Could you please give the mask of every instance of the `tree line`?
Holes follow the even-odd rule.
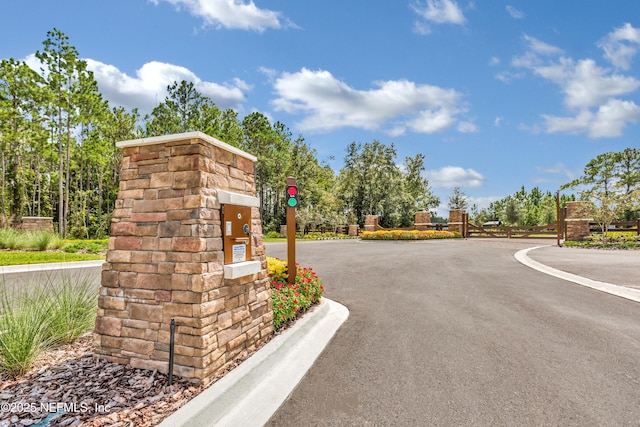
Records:
[[[599,223],[604,232],[613,221],[634,221],[640,218],[640,148],[627,148],[622,151],[602,153],[587,163],[580,177],[564,184],[560,188],[560,204],[563,208],[568,201],[590,201],[594,221]],[[475,205],[469,206],[468,199],[460,187],[454,188],[448,200],[449,209],[469,209],[472,221],[478,224],[498,220],[507,225],[532,226],[549,224],[556,221],[557,216],[555,195],[548,191],[543,193],[537,186],[528,191],[522,186],[520,190],[513,194],[491,203],[487,208],[479,209]],[[564,192],[569,189],[577,190],[578,195]]]
[[[4,224],[10,217],[37,216],[53,216],[61,237],[104,237],[108,235],[111,216],[117,198],[121,153],[114,145],[118,141],[191,131],[201,131],[257,156],[256,185],[265,232],[276,229],[285,222],[284,185],[287,176],[295,176],[301,191],[301,202],[298,214],[301,227],[355,223],[363,224],[366,214],[379,214],[382,226],[395,227],[411,225],[414,211],[434,209],[439,203],[422,174],[425,169],[423,154],[407,157],[400,166],[394,144],[386,145],[376,140],[362,144],[354,142],[347,147],[344,167],[336,174],[327,163],[318,160],[316,151],[307,144],[302,135],[294,136],[284,123],[271,121],[261,112],[253,112],[242,118],[232,109],[221,110],[210,98],[199,93],[190,81],[175,82],[169,86],[167,97],[143,118],[137,109],[127,111],[121,107],[112,107],[100,92],[94,76],[64,33],[56,28],[48,32],[42,48],[35,56],[42,66],[38,73],[23,61],[4,58],[0,63],[0,217]]]
[[[294,135],[283,122],[272,123],[263,113],[253,112],[241,118],[234,109],[220,109],[212,99],[199,93],[192,82],[182,81],[168,85],[166,98],[142,118],[138,110],[110,106],[100,92],[94,76],[62,30],[52,29],[35,56],[41,65],[39,73],[15,58],[0,61],[0,222],[25,216],[53,216],[61,237],[107,237],[118,190],[121,154],[114,144],[119,141],[192,131],[201,131],[257,156],[256,186],[265,231],[277,231],[286,220],[284,189],[286,176],[296,176],[301,193],[298,221],[301,229],[357,223],[363,226],[365,215],[376,214],[382,227],[409,227],[416,211],[435,209],[440,203],[423,176],[425,157],[422,153],[398,162],[396,147],[376,140],[364,143],[353,142],[347,146],[343,166],[336,174],[326,162],[319,161],[315,150],[308,145],[302,135]],[[640,150],[630,148],[619,153],[603,153],[587,165],[581,178],[566,184],[563,188],[577,188],[581,198],[594,201],[601,214],[624,219],[639,218],[638,197],[640,182]],[[519,191],[480,209],[470,206],[471,217],[477,223],[499,219],[507,225],[544,225],[556,220],[555,196],[536,187],[528,191],[523,186]],[[449,198],[449,208],[469,208],[463,190],[457,186]],[[562,194],[562,203],[577,198],[573,195]]]

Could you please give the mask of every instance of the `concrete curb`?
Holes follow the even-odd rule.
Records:
[[[9,273],[22,273],[44,271],[51,271],[75,269],[80,268],[100,267],[106,262],[103,260],[92,260],[88,261],[62,262],[56,263],[28,264],[9,266],[0,266],[0,274]]]
[[[634,301],[640,303],[640,290],[635,289],[594,280],[586,278],[550,267],[533,260],[527,256],[528,252],[540,248],[550,245],[545,245],[521,250],[514,254],[515,259],[524,265],[549,275],[584,286]]]
[[[339,303],[323,298],[321,304],[298,320],[291,328],[276,337],[232,371],[204,391],[162,422],[160,427],[240,426],[247,427],[264,425],[292,392],[340,327],[350,315],[348,309]]]

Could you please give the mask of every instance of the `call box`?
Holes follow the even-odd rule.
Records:
[[[224,264],[229,264],[247,261],[251,260],[251,207],[225,204],[222,208],[222,220],[223,242]]]

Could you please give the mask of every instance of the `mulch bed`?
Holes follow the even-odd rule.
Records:
[[[0,373],[0,427],[19,426],[43,426],[130,427],[144,427],[155,426],[200,393],[206,388],[174,376],[172,385],[168,386],[168,376],[159,372],[133,368],[129,366],[94,359],[92,338],[89,334],[70,344],[45,352],[39,359],[29,373],[18,378],[12,378]],[[235,362],[212,380],[209,386],[224,376],[252,355],[255,351]],[[297,317],[283,325],[264,344],[292,326],[304,313],[298,313]]]

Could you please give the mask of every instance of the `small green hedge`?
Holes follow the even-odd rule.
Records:
[[[360,238],[363,240],[426,240],[437,239],[458,238],[462,237],[460,233],[447,231],[435,230],[377,230],[379,231],[370,232],[366,231],[361,233]]]

